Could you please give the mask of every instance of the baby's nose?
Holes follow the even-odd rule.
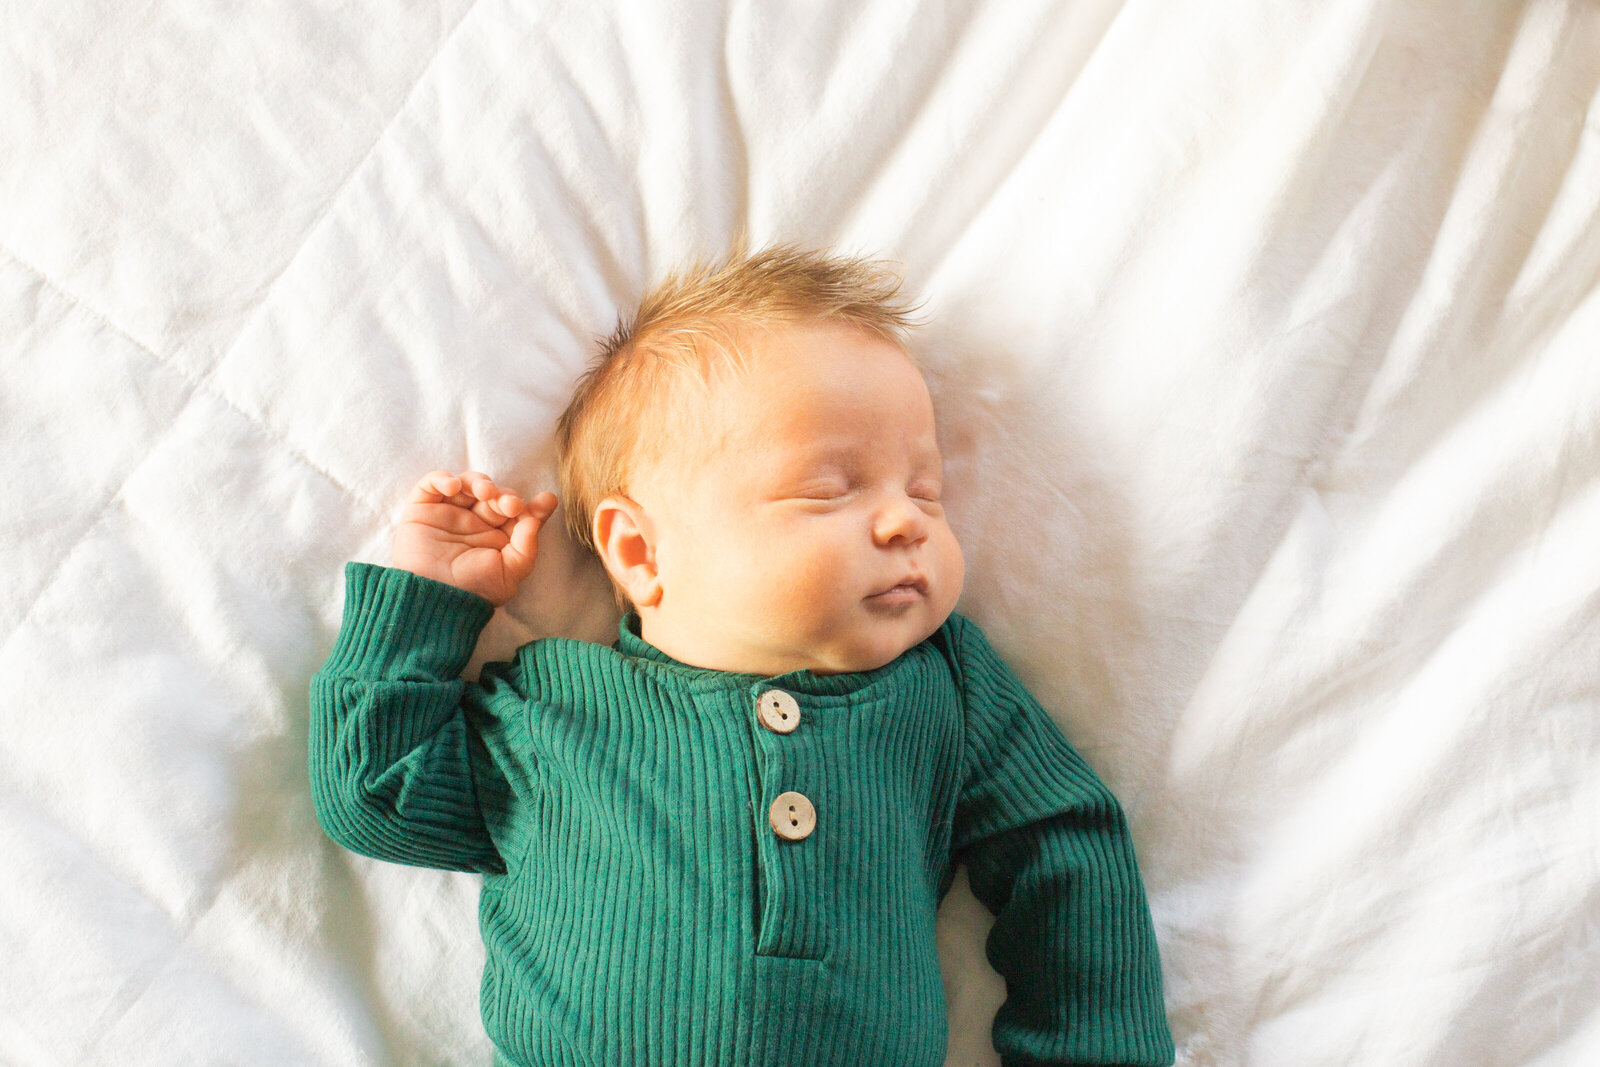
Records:
[[[875,542],[881,545],[889,545],[898,542],[914,543],[926,538],[926,519],[921,509],[911,499],[902,497],[885,505],[875,517],[873,532]]]

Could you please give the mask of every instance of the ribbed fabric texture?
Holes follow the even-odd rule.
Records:
[[[491,608],[477,596],[402,571],[349,564],[344,624],[330,657],[312,681],[311,776],[319,821],[338,843],[384,860],[482,873],[481,926],[488,953],[481,1008],[500,1063],[534,1065],[942,1065],[948,1036],[934,925],[936,908],[963,860],[976,895],[997,915],[986,952],[1009,986],[993,1034],[1005,1065],[1168,1064],[1172,1061],[1155,938],[1121,808],[971,624],[956,615],[932,638],[877,671],[823,677],[803,670],[770,679],[681,665],[640,639],[627,617],[614,647],[553,638],[523,646],[512,663],[488,665],[476,685],[458,679]],[[800,841],[781,839],[768,822],[773,799],[792,790],[815,806],[816,829]],[[756,704],[770,688],[790,693],[801,709],[798,728],[783,734],[763,726]]]

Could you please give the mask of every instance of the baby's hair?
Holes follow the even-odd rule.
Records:
[[[749,252],[739,245],[717,262],[700,261],[672,274],[646,293],[632,319],[622,318],[578,383],[573,398],[557,424],[558,481],[567,527],[574,539],[593,550],[592,520],[595,508],[609,493],[625,493],[638,460],[659,458],[659,444],[691,429],[671,422],[686,383],[711,381],[718,372],[743,369],[747,341],[775,326],[821,323],[850,325],[904,347],[904,333],[915,324],[913,306],[900,297],[901,279],[893,265],[885,261],[835,255],[787,244]]]

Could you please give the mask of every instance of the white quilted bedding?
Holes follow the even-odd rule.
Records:
[[[898,257],[931,316],[916,345],[932,370],[969,581],[963,601],[1129,807],[1161,941],[1180,1064],[1497,1067],[1600,1064],[1600,7],[1592,0],[1216,0],[679,2],[0,0],[0,535],[0,1064],[482,1065],[474,878],[384,866],[342,853],[315,826],[305,777],[306,686],[337,626],[344,559],[384,560],[400,494],[425,469],[478,467],[528,492],[551,484],[551,428],[596,336],[654,275],[746,227],[755,241],[797,240]],[[606,637],[614,620],[599,574],[551,529],[536,577],[487,632],[479,656],[499,656],[536,633]],[[1004,990],[981,956],[987,915],[960,884],[940,915],[955,1065],[994,1064],[986,1027]]]

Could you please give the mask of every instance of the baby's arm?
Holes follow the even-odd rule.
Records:
[[[966,864],[973,893],[997,916],[986,946],[986,956],[1007,981],[1007,996],[994,1021],[993,1038],[1003,1064],[1056,1065],[1078,1064],[1161,1065],[1173,1062],[1173,1048],[1165,1013],[1157,944],[1126,821],[1117,800],[1067,742],[1048,715],[995,653],[976,626],[964,622],[957,639],[969,720],[965,778],[958,803],[952,849]]]
[[[464,708],[468,684],[459,677],[495,604],[507,601],[533,567],[536,531],[555,506],[554,497],[543,493],[528,504],[473,471],[460,478],[439,471],[422,479],[409,499],[395,543],[394,568],[348,564],[344,615],[337,641],[311,683],[311,717],[308,755],[313,798],[319,821],[331,838],[353,851],[393,862],[492,873],[506,869],[489,831],[484,806],[506,796],[506,782],[467,724]],[[474,689],[472,699],[485,706],[522,701],[511,665],[493,665]]]
[[[556,507],[556,496],[544,491],[525,503],[517,494],[498,487],[488,476],[471,470],[459,476],[440,470],[425,475],[412,490],[395,537],[392,565],[479,595],[497,607],[507,603],[533,568],[537,550],[537,532]]]

